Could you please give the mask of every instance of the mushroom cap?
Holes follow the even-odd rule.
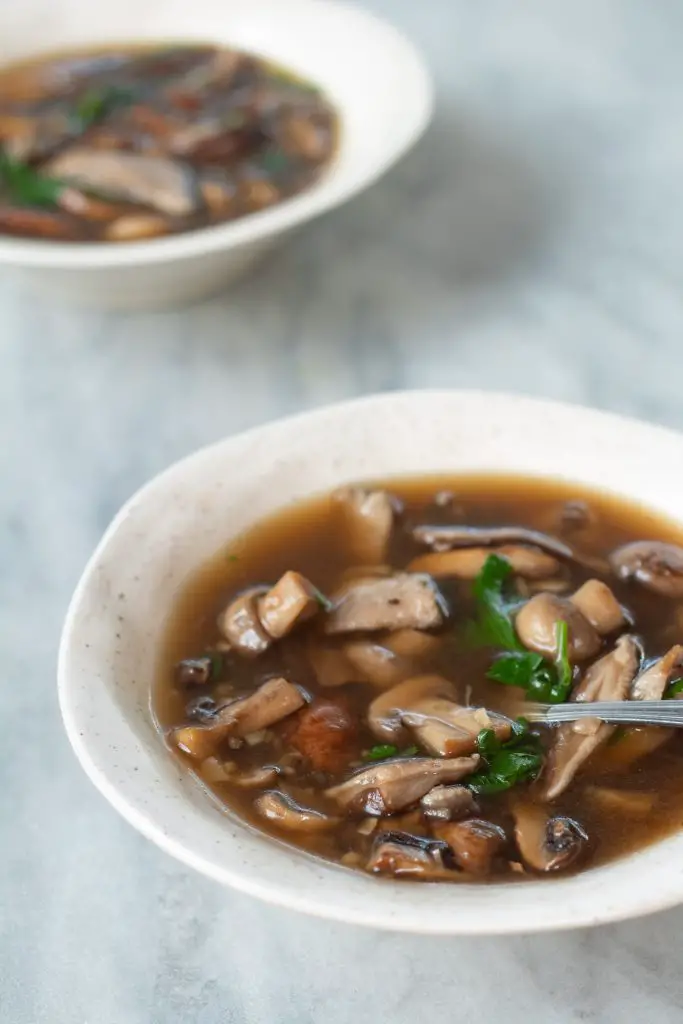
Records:
[[[678,598],[683,597],[683,548],[673,544],[660,541],[651,541],[643,540],[624,545],[616,549],[610,556],[610,563],[617,576],[622,580],[634,580],[656,593],[666,597]]]
[[[515,836],[518,848],[526,865],[535,871],[544,872],[555,872],[564,870],[576,861],[585,848],[588,838],[587,832],[573,819],[565,816],[548,817],[544,808],[535,805],[523,804],[516,807],[514,811],[515,823]]]
[[[557,656],[557,621],[564,621],[568,624],[569,642],[569,656],[572,662],[582,661],[593,657],[601,648],[601,640],[595,629],[576,606],[569,600],[557,595],[543,592],[535,595],[521,607],[516,616],[515,625],[518,636],[525,647],[551,658]]]

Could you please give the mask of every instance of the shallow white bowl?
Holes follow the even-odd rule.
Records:
[[[19,271],[27,284],[78,304],[121,309],[177,305],[216,292],[247,270],[286,233],[351,198],[380,177],[420,137],[432,113],[432,88],[429,74],[414,47],[396,30],[359,7],[325,0],[117,0],[112,3],[87,3],[83,0],[26,0],[20,5],[10,5],[0,19],[3,64],[42,51],[101,44],[105,42],[194,41],[224,43],[275,60],[319,85],[335,104],[341,119],[341,142],[334,164],[315,187],[270,209],[224,225],[147,242],[114,244],[68,244],[0,237],[0,265]]]
[[[485,471],[555,476],[616,492],[683,521],[683,483],[674,468],[683,463],[683,435],[593,411],[519,397],[473,392],[417,392],[370,397],[279,421],[208,447],[176,464],[137,493],[116,517],[89,563],[75,593],[64,628],[59,659],[59,687],[62,712],[70,740],[88,776],[128,821],[170,854],[220,882],[284,906],[330,918],[391,929],[445,934],[504,933],[591,925],[646,913],[683,901],[683,833],[642,852],[571,878],[514,885],[414,885],[370,878],[318,860],[257,833],[220,809],[163,746],[149,715],[150,688],[166,619],[184,580],[233,536],[282,505],[349,481],[397,475]]]

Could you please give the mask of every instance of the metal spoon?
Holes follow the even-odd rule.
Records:
[[[536,703],[525,704],[522,713],[527,720],[544,724],[555,725],[587,718],[594,718],[613,724],[654,725],[658,726],[683,727],[683,700],[656,700],[651,701],[591,702],[578,702],[552,705]]]

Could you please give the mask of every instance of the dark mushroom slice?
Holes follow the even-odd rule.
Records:
[[[587,849],[588,836],[582,827],[571,818],[563,816],[549,817],[544,808],[531,804],[519,804],[514,808],[515,830],[515,837],[518,848],[525,865],[536,872],[558,872],[570,868]]]
[[[129,152],[72,147],[46,163],[45,172],[56,179],[72,183],[86,191],[115,199],[133,202],[150,207],[170,217],[188,216],[198,211],[201,205],[196,177],[191,167],[175,160]]]
[[[225,739],[230,736],[241,738],[265,729],[300,709],[305,704],[305,697],[299,688],[284,678],[279,677],[270,680],[249,696],[238,699],[219,708],[209,724],[181,727],[171,732],[171,739],[180,749],[194,759],[201,761],[215,754]]]
[[[400,831],[387,831],[379,834],[374,841],[369,859],[366,865],[366,870],[373,873],[391,875],[397,877],[411,877],[429,880],[440,880],[453,875],[448,866],[450,855],[449,847],[445,842]]]
[[[273,641],[261,622],[258,610],[258,599],[268,591],[267,587],[261,586],[248,589],[235,597],[220,614],[217,621],[219,631],[235,650],[248,657],[255,657],[266,651]]]
[[[0,231],[13,235],[29,235],[39,238],[49,239],[55,241],[78,241],[82,236],[82,230],[77,220],[64,212],[20,206],[16,206],[0,201]]]
[[[507,840],[505,831],[497,825],[484,819],[471,818],[460,822],[434,824],[433,829],[436,836],[447,843],[459,868],[465,872],[481,876],[490,874],[494,867],[496,858],[501,854]]]
[[[311,582],[299,573],[291,570],[284,574],[272,588],[257,601],[257,611],[262,625],[271,637],[279,639],[289,634],[295,626],[310,619],[321,609],[321,595]]]
[[[327,815],[312,808],[304,807],[287,794],[278,790],[273,790],[265,793],[257,798],[254,802],[254,807],[259,814],[270,822],[283,830],[297,832],[315,832],[328,831],[339,823],[339,818]]]
[[[506,741],[511,735],[511,721],[503,716],[481,707],[462,706],[441,697],[431,696],[416,701],[401,714],[401,722],[410,728],[420,746],[432,754],[443,757],[455,757],[473,753],[476,749],[478,735],[483,729],[492,730],[500,741]]]
[[[454,685],[439,675],[427,674],[412,677],[379,695],[368,705],[367,722],[374,735],[380,740],[391,743],[406,743],[411,736],[403,722],[403,714],[419,701],[432,697],[454,697]]]
[[[341,784],[327,790],[326,795],[332,798],[347,812],[360,812],[373,816],[389,815],[417,802],[436,785],[456,782],[477,770],[481,758],[475,755],[467,758],[437,759],[418,757],[392,759],[368,768],[362,768]]]
[[[563,725],[558,729],[553,747],[548,758],[545,779],[545,799],[554,800],[565,791],[579,770],[594,753],[613,735],[615,727],[596,718],[590,718]],[[625,635],[618,639],[613,650],[592,665],[572,695],[572,700],[589,702],[596,701],[619,701],[627,698],[638,668],[640,653],[639,647],[633,636]]]
[[[400,506],[387,492],[379,490],[367,490],[356,486],[339,489],[332,498],[343,507],[348,540],[354,556],[357,560],[370,564],[381,563],[385,559],[396,513]]]
[[[561,559],[572,560],[575,556],[571,548],[557,539],[539,531],[514,526],[492,527],[478,527],[459,525],[422,525],[413,528],[413,537],[416,541],[437,551],[446,551],[454,548],[491,547],[503,545],[531,545]]]
[[[600,650],[601,640],[596,630],[577,607],[568,599],[555,594],[539,593],[528,600],[519,610],[515,619],[515,628],[520,640],[526,648],[550,658],[557,657],[557,622],[566,621],[568,628],[568,651],[570,660],[574,663],[592,658]]]
[[[603,582],[597,579],[589,579],[568,599],[578,609],[599,635],[604,636],[614,632],[626,626],[627,620],[624,610],[619,603],[609,587]]]
[[[618,578],[622,580],[632,580],[641,584],[650,590],[665,597],[678,598],[683,597],[683,548],[673,544],[659,541],[637,541],[618,548],[610,556],[610,563]]]
[[[445,601],[430,577],[420,574],[398,573],[390,577],[361,580],[345,584],[333,597],[333,608],[326,618],[324,630],[329,634],[368,631],[403,629],[407,628],[425,630],[437,628],[443,624],[446,612]]]
[[[435,578],[448,577],[472,581],[481,571],[490,555],[495,554],[509,562],[515,574],[527,579],[550,579],[561,569],[557,559],[537,547],[518,545],[506,545],[499,547],[477,547],[457,548],[446,551],[438,551],[419,556],[412,560],[407,567],[409,571],[427,573]]]
[[[429,819],[445,821],[452,821],[475,816],[479,809],[472,792],[467,786],[455,784],[456,785],[440,785],[435,787],[421,798],[420,805],[423,815]]]

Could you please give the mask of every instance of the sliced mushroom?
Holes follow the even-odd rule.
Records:
[[[361,580],[345,584],[333,597],[334,608],[326,618],[325,629],[328,634],[334,634],[350,632],[402,629],[433,629],[443,624],[446,608],[444,600],[429,576],[407,573],[398,573],[392,577]]]
[[[431,696],[414,701],[401,715],[401,722],[410,727],[421,747],[435,755],[443,757],[463,756],[475,752],[478,734],[485,729],[492,729],[499,740],[504,741],[510,737],[511,725],[509,719],[481,707],[462,706],[441,697]]]
[[[392,743],[403,743],[409,739],[409,734],[403,723],[403,714],[421,700],[431,697],[452,697],[454,693],[453,685],[442,677],[437,675],[420,675],[411,678],[382,693],[370,703],[367,715],[368,724],[374,735],[381,740]]]
[[[466,872],[478,875],[490,874],[496,858],[502,851],[507,839],[505,832],[502,828],[486,820],[472,818],[458,823],[441,823],[433,826],[434,833],[448,844],[458,867]]]
[[[467,786],[455,784],[457,785],[440,785],[435,787],[421,798],[420,803],[425,818],[447,821],[453,821],[473,816],[478,812],[478,807],[471,790]]]
[[[381,832],[374,841],[370,857],[366,865],[366,870],[370,872],[395,876],[419,877],[428,880],[437,880],[447,878],[449,874],[448,863],[450,852],[448,845],[443,841],[399,831]]]
[[[600,650],[601,639],[595,629],[576,606],[569,600],[554,594],[541,593],[534,596],[521,607],[515,619],[515,626],[518,636],[525,647],[551,658],[557,656],[557,623],[564,620],[568,626],[568,637],[569,657],[572,662],[577,662],[591,658]]]
[[[248,589],[234,598],[218,617],[217,623],[219,631],[238,652],[249,657],[255,657],[266,651],[273,641],[261,622],[258,611],[258,601],[268,590],[262,586]]]
[[[360,639],[347,642],[342,649],[350,664],[354,667],[356,676],[359,680],[368,682],[376,686],[385,688],[399,683],[414,674],[414,664],[411,659],[398,656],[386,644],[366,639]]]
[[[626,626],[627,620],[623,609],[608,586],[603,582],[597,579],[589,579],[569,599],[574,606],[578,608],[584,617],[602,637]]]
[[[359,670],[352,665],[341,646],[331,646],[329,639],[321,643],[319,638],[314,636],[310,638],[306,648],[306,653],[313,673],[319,686],[323,688],[334,688],[353,682],[363,682]]]
[[[312,618],[321,607],[321,598],[317,588],[298,572],[287,571],[265,595],[258,599],[257,604],[258,615],[262,625],[270,636],[277,639],[288,635],[295,626]]]
[[[341,489],[334,494],[333,499],[343,505],[348,536],[348,542],[355,559],[371,564],[384,562],[393,525],[397,504],[387,492],[378,490],[367,490],[355,487]]]
[[[526,865],[533,870],[539,872],[557,872],[566,869],[572,865],[586,849],[588,836],[581,826],[571,818],[562,816],[550,817],[540,806],[528,804],[519,804],[514,808],[515,828],[515,837],[519,851]]]
[[[639,674],[631,690],[631,700],[658,700],[663,698],[667,685],[676,674],[683,674],[683,646],[675,645],[664,655]]]
[[[428,659],[437,653],[441,646],[441,638],[415,629],[395,630],[387,637],[383,639],[384,645],[396,655],[414,660]]]
[[[194,759],[202,761],[215,754],[221,744],[228,736],[243,737],[263,729],[283,719],[303,706],[305,699],[300,689],[286,679],[279,677],[265,683],[254,693],[219,708],[209,724],[203,725],[182,727],[173,731],[171,738],[178,747]]]
[[[413,537],[417,542],[430,547],[436,551],[445,551],[455,548],[488,547],[503,545],[530,545],[563,559],[574,559],[573,550],[562,542],[542,532],[515,526],[491,527],[476,527],[460,525],[427,525],[414,528]]]
[[[480,761],[478,755],[471,757],[439,760],[421,757],[393,759],[368,768],[362,768],[343,783],[326,791],[326,795],[336,800],[344,810],[363,813],[373,816],[388,815],[407,807],[416,802],[436,785],[455,782],[475,771]]]
[[[254,806],[257,812],[273,824],[286,831],[307,832],[316,832],[327,831],[339,823],[339,818],[327,815],[311,808],[306,808],[299,804],[290,796],[278,790],[273,790],[265,793],[257,798],[254,802]]]
[[[595,718],[563,725],[558,729],[555,741],[548,760],[546,778],[546,798],[551,801],[565,791],[582,765],[614,734],[614,727]],[[573,693],[572,699],[579,701],[614,701],[625,700],[637,671],[639,660],[639,646],[631,635],[623,635],[617,642],[613,650],[591,666],[580,685]]]
[[[105,239],[114,242],[126,242],[144,240],[159,237],[169,233],[169,224],[162,216],[151,214],[132,214],[119,217],[105,228]]]
[[[483,547],[457,548],[443,552],[439,551],[419,556],[411,561],[407,567],[410,572],[424,572],[436,578],[451,577],[466,580],[472,580],[480,573],[487,559],[492,553],[507,560],[516,574],[528,579],[541,579],[550,578],[558,572],[560,567],[557,559],[537,547],[517,545],[507,545],[495,548]]]
[[[679,598],[683,597],[683,548],[673,544],[659,541],[637,541],[625,545],[612,552],[609,563],[620,580],[633,580],[658,594],[666,597]]]
[[[133,202],[152,207],[169,216],[188,216],[200,209],[200,202],[196,179],[192,169],[178,161],[130,152],[73,147],[64,151],[49,161],[44,168],[47,174],[61,180],[70,182],[83,189],[105,197]]]

